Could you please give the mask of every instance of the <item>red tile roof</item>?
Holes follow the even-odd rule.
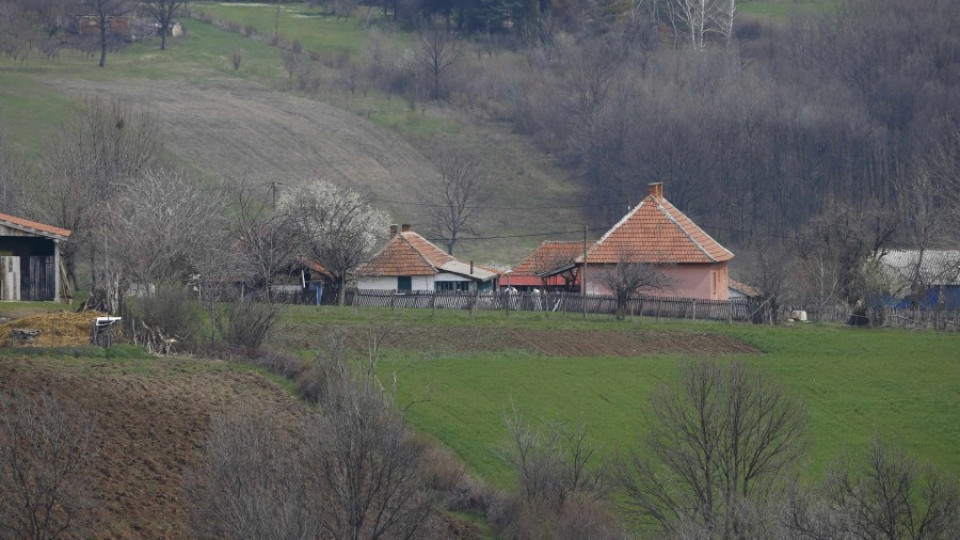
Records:
[[[366,263],[357,268],[356,274],[362,276],[398,276],[431,275],[437,274],[439,267],[455,259],[418,234],[412,231],[406,231],[398,234],[389,240],[379,253]]]
[[[673,264],[723,262],[733,258],[733,254],[717,242],[662,196],[660,186],[656,184],[651,186],[651,194],[646,197],[609,231],[587,252],[587,263],[592,264],[617,263],[624,257],[635,262],[643,262]],[[582,262],[583,257],[579,256],[577,262]]]
[[[510,275],[510,286],[532,286],[539,287],[544,285],[543,281],[537,274],[556,269],[565,265],[573,263],[578,254],[582,255],[584,243],[575,241],[570,242],[556,241],[548,241],[543,243],[530,254],[527,258],[514,268]],[[547,285],[564,286],[566,282],[561,275],[554,275],[547,278]]]
[[[728,287],[741,293],[750,298],[755,298],[761,296],[760,291],[754,287],[735,280],[732,278],[728,278]]]
[[[45,236],[51,235],[66,238],[72,234],[70,230],[29,220],[13,216],[6,214],[0,213],[0,224],[4,224],[20,230]]]

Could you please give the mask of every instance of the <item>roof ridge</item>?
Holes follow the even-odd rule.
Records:
[[[417,233],[413,231],[407,231],[399,234],[397,236],[403,240],[426,264],[436,272],[440,272],[438,266],[428,259],[425,254],[420,251],[414,244],[407,239],[405,235],[410,233],[415,234],[421,239],[436,248],[439,249],[434,245]]]
[[[589,259],[594,250],[601,246],[603,242],[630,219],[644,204],[649,196],[643,199],[599,239],[593,243],[587,251],[585,255],[580,255],[573,261],[583,263],[585,259]]]
[[[678,228],[696,248],[702,252],[711,262],[717,262],[716,258],[711,255],[698,241],[693,238],[689,231],[681,224],[678,221],[664,205],[658,202],[657,207],[671,222],[675,224]],[[671,205],[671,207],[689,220],[689,217],[686,216],[667,201],[663,201]]]

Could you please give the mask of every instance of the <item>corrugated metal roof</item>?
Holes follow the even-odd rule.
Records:
[[[663,197],[648,195],[588,251],[587,260],[588,264],[615,264],[625,257],[630,261],[666,264],[707,263],[729,261],[734,255],[706,233],[684,214]],[[576,262],[583,263],[583,257],[579,256]]]
[[[927,285],[960,285],[960,250],[923,250],[921,260],[921,250],[894,250],[886,253],[880,258],[881,268],[887,277],[895,281],[897,286],[909,286],[913,281],[918,262],[921,281]]]

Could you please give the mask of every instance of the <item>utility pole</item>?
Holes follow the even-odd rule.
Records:
[[[587,315],[586,298],[587,276],[587,226],[583,224],[583,241],[582,245],[583,255],[583,263],[581,275],[581,301],[583,312],[583,317],[585,320]]]
[[[277,183],[274,181],[271,182],[272,201],[272,205],[274,210],[276,209],[277,205]]]

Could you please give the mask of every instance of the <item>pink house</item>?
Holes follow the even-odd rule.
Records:
[[[612,268],[621,261],[656,264],[669,279],[670,285],[663,289],[643,291],[647,294],[713,300],[727,300],[729,296],[728,262],[735,256],[706,233],[663,197],[662,183],[651,183],[649,194],[634,208],[589,248],[586,257],[587,294],[610,294],[598,279],[590,279]],[[584,259],[582,255],[574,262],[582,272]]]

